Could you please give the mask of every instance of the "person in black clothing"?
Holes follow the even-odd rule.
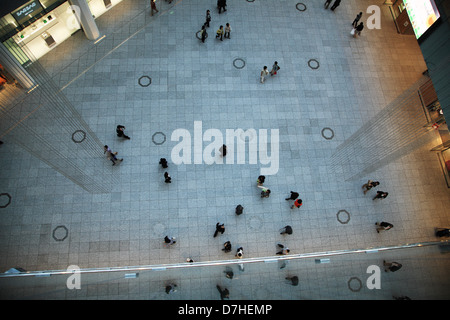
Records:
[[[205,25],[202,26],[201,35],[201,41],[204,43],[206,39],[207,36],[206,27]]]
[[[333,5],[330,9],[333,11],[340,5],[341,1],[342,0],[336,0]]]
[[[116,132],[118,137],[122,137],[128,139],[130,139],[130,137],[124,134],[126,133],[124,133],[125,127],[121,125],[118,125],[116,129]]]
[[[291,226],[288,225],[286,226],[279,231],[281,231],[280,234],[290,234],[288,235],[292,234],[293,231]]]
[[[227,11],[225,7],[227,6],[226,1],[227,0],[218,0],[217,5],[219,10],[219,14],[220,14],[222,9],[225,11],[223,12]]]
[[[324,3],[324,8],[327,9],[328,9],[328,7],[330,4],[332,0],[326,0],[325,5]]]
[[[222,250],[225,252],[230,252],[232,248],[231,242],[229,241],[228,241],[224,243],[224,248]]]
[[[383,261],[383,264],[385,268],[385,272],[391,271],[392,272],[398,271],[402,266],[403,265],[397,262],[393,262],[389,263],[390,262]]]
[[[378,227],[376,229],[378,234],[381,231],[388,230],[394,227],[391,223],[386,222],[382,222],[378,223],[378,222],[374,224]]]
[[[358,23],[361,18],[363,14],[361,11],[356,17],[353,22],[352,25],[355,29],[356,28]]]
[[[359,37],[361,34],[361,32],[364,28],[363,22],[361,22],[356,28],[354,36],[355,38],[358,34]]]
[[[229,299],[229,291],[226,287],[223,291],[219,285],[216,285],[216,287],[218,290],[220,294],[221,300],[228,299]]]
[[[205,25],[206,27],[210,27],[210,23],[211,19],[210,10],[207,10],[206,13],[206,20]]]
[[[298,198],[299,194],[299,193],[291,191],[289,192],[291,193],[290,197],[285,199],[286,200],[296,200]]]
[[[384,199],[388,196],[388,192],[378,191],[377,192],[377,193],[375,197],[374,196],[373,200],[378,199]]]
[[[437,230],[436,228],[436,233],[435,233],[437,237],[449,237],[450,235],[450,229],[446,228],[438,228]]]
[[[171,183],[171,178],[169,174],[167,173],[169,172],[166,172],[164,173],[165,183]]]
[[[216,226],[216,230],[214,234],[214,237],[216,237],[220,231],[221,234],[223,234],[225,230],[224,224],[221,224],[217,223]]]
[[[167,168],[168,166],[167,160],[165,158],[161,158],[159,164],[161,164],[162,168]]]

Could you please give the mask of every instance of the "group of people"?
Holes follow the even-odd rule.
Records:
[[[382,221],[382,222],[375,222],[377,234],[381,231],[390,230],[394,226],[390,223],[386,222]],[[372,188],[378,187],[377,186],[381,183],[378,181],[368,180],[368,182],[362,186],[363,191],[365,196]],[[380,199],[384,199],[388,196],[388,192],[381,191],[377,191],[375,196],[372,200]]]
[[[222,24],[216,32],[216,39],[220,39],[222,42],[224,37],[230,39],[231,32],[231,28],[230,23],[226,23],[225,27]],[[210,10],[206,10],[206,20],[204,24],[203,24],[200,32],[201,34],[201,41],[204,43],[208,35],[206,28],[210,27],[211,18],[211,14]],[[219,0],[217,5],[218,5],[219,13],[220,15],[222,8],[225,12],[226,10],[226,1],[224,0]]]

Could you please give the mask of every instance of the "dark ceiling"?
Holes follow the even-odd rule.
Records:
[[[31,0],[0,0],[0,18],[4,16],[25,4]]]

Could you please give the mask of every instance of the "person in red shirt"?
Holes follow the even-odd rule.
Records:
[[[296,199],[296,200],[292,206],[291,207],[292,210],[294,207],[299,208],[302,206],[302,200],[300,199]]]

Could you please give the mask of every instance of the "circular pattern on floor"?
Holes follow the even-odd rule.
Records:
[[[6,208],[11,202],[11,196],[7,193],[0,193],[0,208]]]
[[[305,4],[301,3],[297,3],[296,5],[296,9],[299,11],[304,12],[302,11],[306,11],[307,8]]]
[[[164,133],[160,132],[155,132],[152,136],[152,142],[156,145],[161,145],[165,143],[166,139],[166,135]]]
[[[328,140],[330,140],[334,138],[334,132],[331,128],[325,127],[327,128],[323,128],[321,132],[322,137]]]
[[[337,214],[337,220],[342,224],[347,224],[350,220],[350,214],[345,210],[339,210]],[[344,215],[348,216],[347,217],[343,219],[342,216]]]
[[[358,292],[360,291],[362,287],[362,283],[360,279],[356,277],[353,277],[348,280],[348,288],[353,292]]]
[[[311,59],[308,61],[308,65],[311,69],[315,69],[314,70],[319,68],[320,67],[320,63],[315,59]]]
[[[201,30],[199,30],[196,34],[196,38],[200,40],[201,40]],[[208,33],[206,33],[206,35],[205,39],[209,38],[208,37]]]
[[[138,82],[141,87],[147,87],[151,84],[152,80],[150,77],[146,76],[143,76],[139,78]]]
[[[72,134],[72,138],[73,142],[78,143],[79,143],[83,142],[86,138],[86,132],[82,130],[77,130]]]
[[[55,241],[64,241],[68,236],[68,230],[65,226],[61,225],[59,226],[57,226],[53,231],[52,236]]]
[[[237,58],[233,60],[233,66],[237,69],[242,69],[244,68],[246,64],[244,60],[241,58]]]

